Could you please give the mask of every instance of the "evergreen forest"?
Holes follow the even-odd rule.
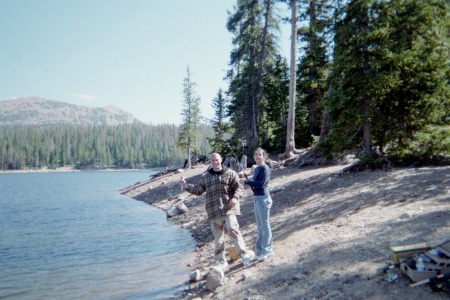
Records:
[[[230,67],[227,74],[229,86],[222,100],[226,113],[213,122],[216,135],[228,131],[232,136],[233,147],[251,156],[252,149],[261,146],[280,157],[288,158],[303,152],[298,149],[312,149],[333,160],[350,151],[366,162],[386,160],[390,163],[411,164],[414,160],[431,161],[437,157],[449,158],[450,148],[450,0],[296,0],[237,0],[234,11],[229,13],[227,28],[232,35],[233,50],[230,54]],[[291,53],[289,62],[279,54],[278,35],[281,22],[288,22],[291,27]],[[279,19],[279,7],[290,9],[290,18]],[[229,118],[230,126],[223,127],[225,118]]]
[[[183,158],[195,152],[205,154],[212,150],[220,152],[224,156],[245,154],[251,158],[254,147],[262,147],[283,160],[300,153],[300,149],[312,149],[331,159],[335,159],[350,151],[366,161],[387,160],[401,164],[409,164],[415,161],[432,161],[438,157],[450,158],[450,0],[235,0],[234,10],[229,12],[225,26],[231,35],[232,45],[226,77],[227,89],[218,89],[215,99],[208,99],[215,110],[215,117],[206,126],[197,108],[199,99],[195,92],[195,79],[190,76],[189,67],[184,81],[183,118],[182,126],[133,124],[110,127],[57,125],[45,128],[21,127],[0,127],[0,169],[18,169],[29,167],[73,165],[82,168],[90,166],[128,168],[182,165]],[[291,31],[291,46],[289,60],[280,54],[280,26],[284,23],[289,24]]]
[[[161,125],[149,125],[137,122],[133,124],[112,126],[102,125],[76,126],[67,124],[44,126],[0,126],[0,170],[39,169],[43,167],[55,168],[69,165],[79,169],[104,169],[108,168],[125,169],[135,169],[165,167],[173,166],[178,167],[182,166],[184,159],[184,155],[176,142],[176,137],[178,133],[178,126],[169,124]],[[206,139],[212,135],[212,129],[208,126],[200,126],[200,154],[210,153],[210,149]]]

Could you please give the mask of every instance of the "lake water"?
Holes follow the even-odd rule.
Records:
[[[0,173],[0,299],[164,299],[181,294],[191,271],[186,265],[194,259],[195,242],[188,231],[179,228],[167,219],[165,213],[142,202],[120,195],[119,190],[140,181],[147,180],[151,172],[81,172],[53,173]]]

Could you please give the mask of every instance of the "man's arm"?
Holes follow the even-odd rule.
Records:
[[[204,182],[203,177],[201,177],[198,183],[194,185],[192,184],[187,184],[183,176],[180,180],[180,183],[186,191],[190,193],[198,196],[203,194],[206,190],[206,188]]]
[[[230,185],[231,189],[230,190],[234,192],[230,194],[229,206],[230,208],[235,206],[239,200],[243,197],[243,193],[244,189],[242,184],[240,182],[239,177],[236,172],[232,171],[233,174],[229,176],[232,176]]]

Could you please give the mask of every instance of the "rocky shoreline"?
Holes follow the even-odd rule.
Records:
[[[273,170],[271,186],[274,203],[271,213],[271,221],[274,237],[275,256],[266,261],[243,268],[239,266],[240,261],[233,262],[222,286],[212,291],[205,289],[205,279],[188,282],[181,299],[379,299],[449,299],[446,291],[434,292],[427,286],[411,288],[409,279],[398,269],[392,270],[399,278],[391,283],[384,274],[367,281],[378,269],[392,262],[390,247],[423,242],[434,245],[450,238],[450,167],[433,167],[398,169],[390,171],[371,171],[358,173],[342,174],[343,166],[328,166],[299,169],[288,168]],[[166,174],[121,190],[125,195],[166,211],[180,204],[187,208],[188,212],[172,217],[177,225],[190,231],[197,243],[195,263],[188,265],[204,274],[209,269],[213,254],[213,239],[206,216],[203,197],[195,197],[181,190],[178,182],[181,176],[185,177],[188,183],[195,183],[208,166],[200,165],[183,172]],[[238,217],[243,235],[249,248],[255,245],[255,227],[253,211],[253,198],[250,190],[246,189],[241,205],[242,215]],[[185,279],[189,280],[188,267]]]

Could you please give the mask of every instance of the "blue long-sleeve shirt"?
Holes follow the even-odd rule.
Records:
[[[245,180],[244,184],[250,185],[252,187],[254,195],[257,196],[262,196],[264,195],[269,196],[270,194],[268,185],[270,180],[270,169],[268,165],[264,163],[256,168],[254,173],[253,180]]]

